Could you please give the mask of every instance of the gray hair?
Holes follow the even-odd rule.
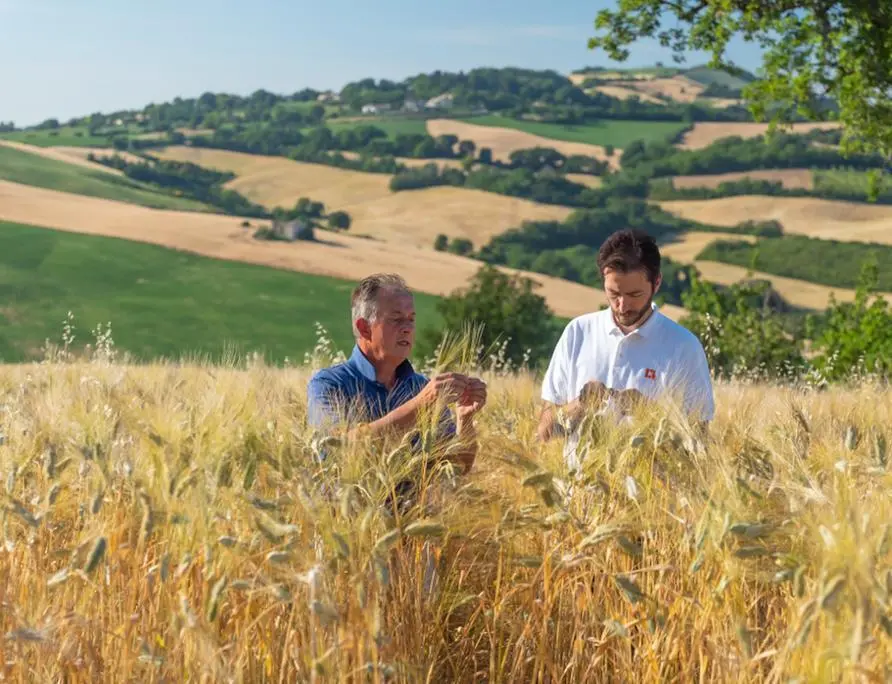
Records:
[[[378,301],[381,293],[412,294],[404,278],[396,274],[386,273],[377,273],[362,279],[353,291],[351,299],[352,319],[353,332],[356,339],[360,336],[356,324],[357,319],[364,319],[375,322],[378,314]]]

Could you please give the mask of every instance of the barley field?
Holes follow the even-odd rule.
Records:
[[[717,418],[702,442],[670,410],[639,412],[634,426],[589,425],[592,447],[579,480],[562,471],[559,442],[542,447],[534,441],[537,382],[496,362],[482,371],[490,387],[490,401],[479,419],[480,453],[472,472],[460,476],[443,463],[444,449],[428,442],[416,453],[402,444],[322,443],[305,429],[305,382],[329,354],[324,341],[305,367],[273,369],[246,358],[220,366],[177,364],[135,366],[115,357],[113,345],[100,339],[90,357],[69,358],[65,349],[52,350],[44,363],[4,368],[0,380],[2,398],[0,588],[0,679],[7,681],[119,682],[442,681],[690,682],[889,681],[892,658],[892,509],[887,445],[892,434],[892,394],[870,385],[825,391],[731,384],[717,385]],[[400,482],[415,482],[414,496],[394,496]]]

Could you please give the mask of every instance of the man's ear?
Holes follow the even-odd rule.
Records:
[[[356,321],[356,326],[361,338],[368,340],[371,338],[371,328],[370,324],[368,320],[364,318],[361,318]]]
[[[663,281],[661,272],[657,276],[654,286],[654,291],[653,295],[656,295]]]

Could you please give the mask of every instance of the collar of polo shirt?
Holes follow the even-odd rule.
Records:
[[[349,363],[355,367],[362,376],[371,382],[377,382],[377,374],[374,366],[361,350],[358,345],[355,345],[349,361]],[[402,380],[414,374],[414,370],[410,361],[407,359],[397,366],[395,373],[397,380]]]
[[[649,332],[653,330],[658,308],[655,303],[651,302],[651,313],[646,321],[642,325],[627,334],[632,335],[637,334],[642,337],[647,337]],[[625,336],[626,334],[619,328],[611,311],[611,315],[606,319],[608,328],[608,334],[618,336]]]

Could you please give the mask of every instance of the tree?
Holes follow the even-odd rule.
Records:
[[[488,147],[482,147],[479,151],[478,159],[481,164],[488,165],[492,165],[492,150]]]
[[[473,158],[476,148],[476,144],[471,140],[464,140],[460,141],[458,150],[461,157],[466,158]]]
[[[333,229],[338,230],[348,230],[351,224],[351,218],[348,213],[341,211],[336,211],[329,214],[328,219],[329,226]]]
[[[793,380],[801,376],[807,365],[801,351],[801,342],[783,330],[780,317],[763,305],[765,283],[740,283],[722,291],[692,275],[690,289],[682,294],[682,302],[689,313],[679,321],[699,338],[704,348],[711,371],[716,377],[761,380],[781,379]]]
[[[438,234],[434,242],[434,247],[435,251],[444,251],[448,248],[449,238],[444,234]]]
[[[461,256],[465,256],[471,254],[473,251],[473,245],[470,240],[463,238],[453,238],[448,247],[448,251]]]
[[[589,40],[589,48],[603,50],[611,59],[625,61],[630,53],[629,47],[639,39],[655,37],[673,50],[675,60],[680,63],[686,50],[706,51],[711,54],[710,67],[737,71],[725,55],[730,40],[739,35],[764,47],[762,77],[744,87],[743,94],[756,118],[789,121],[797,114],[816,119],[828,110],[828,99],[834,102],[844,129],[843,143],[848,151],[878,149],[888,157],[892,152],[892,43],[892,4],[865,0],[649,0],[616,0],[616,9],[599,10],[595,21],[596,35]]]
[[[515,364],[521,364],[528,353],[531,365],[538,365],[548,361],[561,329],[543,297],[535,293],[533,281],[515,274],[510,276],[486,264],[477,273],[465,289],[456,291],[436,304],[446,330],[457,333],[467,324],[482,324],[481,355],[485,356],[496,344],[505,343],[504,357]],[[426,329],[418,341],[423,356],[434,350],[442,338],[442,330]]]
[[[892,373],[892,337],[889,333],[892,328],[892,309],[884,297],[877,295],[870,302],[870,293],[876,288],[878,280],[877,262],[874,258],[863,265],[861,275],[854,302],[846,303],[833,302],[827,312],[825,324],[820,335],[816,336],[813,347],[815,356],[812,362],[821,376],[828,381],[856,379],[859,374],[866,373],[888,378]],[[807,336],[812,336],[813,321],[809,321]]]

